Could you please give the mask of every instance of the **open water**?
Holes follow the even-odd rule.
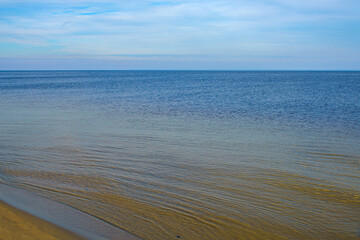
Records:
[[[73,207],[146,239],[359,239],[360,213],[360,72],[202,71],[1,71],[0,76],[0,182],[14,187],[27,190]]]

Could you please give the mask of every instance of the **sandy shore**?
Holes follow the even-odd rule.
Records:
[[[85,239],[73,233],[41,219],[27,213],[23,211],[13,207],[0,200],[0,240],[17,240],[21,239],[26,240],[30,240],[35,239],[40,240],[67,239],[71,240],[76,239]]]
[[[63,204],[40,196],[30,192],[2,184],[0,179],[0,240],[9,240],[54,239],[106,239],[140,240],[139,238],[121,229],[111,225],[97,218]]]

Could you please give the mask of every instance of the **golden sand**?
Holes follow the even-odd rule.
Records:
[[[69,240],[78,239],[85,239],[73,233],[48,222],[23,211],[13,207],[0,200],[0,240],[20,240],[18,239],[26,240],[44,240],[65,239]]]

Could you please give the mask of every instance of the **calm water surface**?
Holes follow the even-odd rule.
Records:
[[[31,71],[27,72],[0,72],[0,180],[6,184],[31,191],[81,210],[146,239],[279,239],[359,239],[360,224],[360,72],[268,72],[144,71]]]

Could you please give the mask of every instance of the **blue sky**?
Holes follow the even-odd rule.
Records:
[[[360,0],[259,0],[248,1],[240,0],[167,0],[139,0],[135,1],[95,0],[36,0],[32,1],[18,0],[0,0],[0,69],[6,70],[21,69],[228,69],[238,70],[277,69],[350,69],[360,70]]]

